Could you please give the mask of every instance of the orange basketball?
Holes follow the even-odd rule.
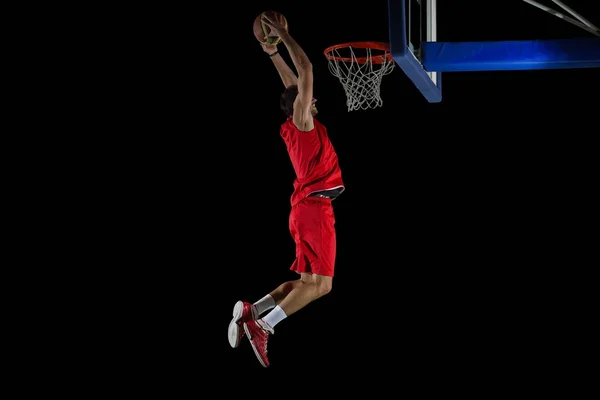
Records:
[[[288,24],[286,19],[284,15],[276,11],[269,10],[262,13],[255,18],[253,28],[255,37],[260,43],[264,44],[273,45],[277,45],[281,40],[278,36],[274,36],[268,37],[269,31],[270,33],[270,28],[261,21],[262,15],[266,15],[271,21],[276,21],[282,23],[287,31]]]

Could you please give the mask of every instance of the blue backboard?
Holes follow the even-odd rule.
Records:
[[[524,4],[535,7],[559,18],[565,23],[570,23],[582,29],[581,37],[547,40],[475,41],[469,42],[446,42],[438,40],[438,17],[437,0],[388,0],[389,35],[390,51],[394,60],[428,102],[437,103],[442,101],[442,73],[473,71],[528,70],[579,68],[600,68],[600,30],[592,23],[560,0],[551,0],[554,5],[561,8],[563,13],[533,0],[522,0]],[[458,1],[454,6],[460,6]]]

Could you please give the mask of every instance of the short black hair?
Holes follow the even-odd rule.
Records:
[[[298,94],[298,85],[290,85],[285,89],[280,98],[280,106],[282,110],[288,118],[293,116],[293,108],[294,102]]]

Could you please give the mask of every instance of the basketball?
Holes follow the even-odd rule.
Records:
[[[287,31],[288,25],[287,21],[284,15],[276,11],[269,10],[262,13],[255,18],[253,28],[256,39],[262,44],[276,45],[282,40],[277,36],[268,36],[271,29],[260,20],[263,14],[272,21],[276,21],[284,25]]]

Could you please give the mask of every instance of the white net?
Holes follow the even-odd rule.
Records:
[[[328,58],[330,72],[338,78],[344,89],[347,99],[346,103],[349,111],[379,107],[383,105],[380,89],[383,76],[391,73],[394,68],[395,64],[392,58],[388,56],[388,52],[369,48],[353,48],[351,45],[343,48],[331,50]],[[374,63],[372,57],[376,57],[380,62]],[[341,51],[348,54],[341,55]]]

